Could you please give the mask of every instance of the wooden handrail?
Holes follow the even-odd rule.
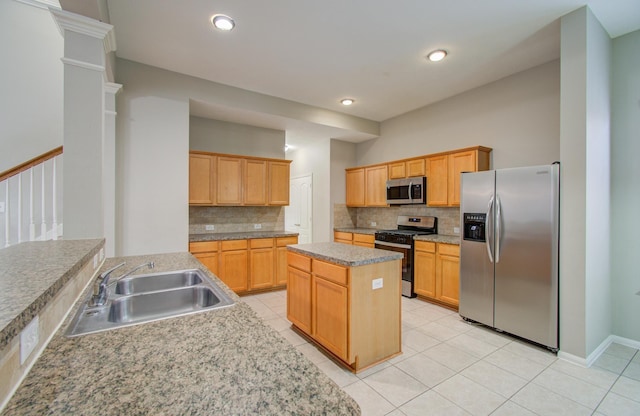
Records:
[[[22,172],[32,167],[40,164],[54,157],[63,153],[63,146],[54,149],[34,158],[1,173],[0,174],[0,182],[5,180]]]

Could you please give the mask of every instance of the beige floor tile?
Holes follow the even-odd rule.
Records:
[[[590,415],[592,410],[563,396],[557,394],[552,391],[539,386],[534,383],[530,383],[519,391],[511,400],[524,408],[542,416],[551,416]]]
[[[461,334],[461,332],[454,329],[450,327],[440,324],[438,320],[435,322],[430,322],[424,325],[417,327],[416,329],[425,334],[440,341],[445,341]]]
[[[518,405],[511,401],[508,401],[502,405],[491,414],[491,416],[536,416],[536,414]]]
[[[557,355],[544,348],[519,340],[514,340],[514,341],[504,346],[504,349],[511,352],[543,365],[546,366],[550,365],[557,360]]]
[[[430,322],[430,320],[421,315],[415,313],[414,314],[415,310],[406,313],[402,315],[402,322],[403,326],[406,326],[410,328],[416,328],[424,325]]]
[[[626,369],[624,370],[623,375],[626,377],[636,380],[640,381],[640,362],[631,361],[628,365]]]
[[[436,339],[431,337],[415,329],[406,332],[402,334],[402,341],[403,349],[405,345],[406,346],[416,351],[421,352],[436,345],[441,342]]]
[[[502,347],[512,342],[513,342],[513,338],[510,336],[491,329],[484,327],[474,327],[466,333],[466,334],[472,337],[490,344],[498,347]]]
[[[271,306],[270,309],[275,313],[282,316],[286,316],[286,314],[287,310],[286,305],[278,305],[276,306]]]
[[[613,393],[609,393],[597,409],[597,413],[609,416],[635,416],[640,415],[640,403],[634,401]]]
[[[462,370],[467,367],[480,360],[480,358],[467,353],[453,346],[446,343],[442,343],[431,348],[423,352],[424,355],[441,364],[457,372]]]
[[[616,374],[621,374],[625,369],[629,363],[630,359],[621,358],[614,355],[603,353],[596,361],[593,366],[605,369],[612,372]]]
[[[402,350],[402,354],[399,355],[395,357],[388,361],[392,364],[396,364],[409,358],[419,353],[415,350],[407,346],[403,346]]]
[[[416,299],[410,299],[402,296],[401,301],[401,305],[403,312],[406,311],[410,311],[421,307],[424,306],[424,302]]]
[[[452,314],[444,317],[436,321],[436,322],[440,324],[451,328],[461,333],[465,333],[478,325],[470,323],[463,320],[460,316],[456,314]]]
[[[406,416],[405,414],[398,409],[395,410],[391,412],[386,414],[385,416]]]
[[[321,363],[319,362],[327,361],[329,358],[314,345],[309,343],[299,345],[295,347],[300,351],[311,361],[316,364]]]
[[[518,376],[526,380],[532,380],[547,367],[504,349],[499,349],[485,358],[484,360]]]
[[[640,363],[640,351],[638,351],[635,355],[632,360],[632,362]]]
[[[348,370],[340,366],[331,360],[327,360],[316,364],[320,370],[330,377],[336,384],[342,388],[346,386],[354,383],[360,380],[355,374]]]
[[[280,333],[288,342],[294,346],[298,346],[307,343],[307,340],[299,335],[291,329],[289,329],[291,328],[280,331]]]
[[[363,379],[368,377],[373,374],[382,370],[392,365],[389,361],[386,361],[381,363],[367,369],[363,371],[358,372],[356,375],[359,379]]]
[[[448,340],[447,339],[446,343],[478,358],[482,358],[492,353],[498,349],[498,347],[470,336],[468,332]]]
[[[572,376],[560,372],[553,369],[548,368],[533,380],[533,383],[545,388],[583,405],[591,409],[595,409],[607,393],[608,390],[594,385]]]
[[[496,393],[508,399],[528,383],[528,381],[504,370],[485,361],[479,361],[460,372],[460,374]]]
[[[420,395],[404,405],[400,407],[400,409],[404,415],[411,416],[465,416],[470,414],[452,402],[443,397],[434,391],[430,390]]]
[[[621,358],[631,360],[638,351],[637,349],[627,346],[616,343],[612,343],[605,351],[605,353]]]
[[[614,385],[611,391],[619,395],[640,403],[640,381],[621,376]]]
[[[400,406],[405,403],[428,390],[428,387],[406,373],[393,366],[390,366],[362,380],[375,390],[388,401],[396,407]]]
[[[265,319],[265,323],[266,323],[277,331],[279,332],[290,327],[291,323],[286,320],[279,317],[274,317],[276,318],[269,319]]]
[[[485,387],[459,374],[448,379],[434,388],[433,390],[470,413],[474,415],[488,415],[502,405],[507,399],[489,390]]]
[[[590,369],[573,363],[567,360],[559,359],[550,366],[549,368],[577,378],[594,385],[608,390],[613,385],[619,376],[606,370],[593,366]]]
[[[344,391],[352,397],[360,406],[362,416],[382,416],[395,410],[395,407],[380,395],[372,388],[361,380],[345,387]]]
[[[396,367],[415,378],[423,384],[429,387],[433,387],[453,376],[455,372],[449,368],[429,358],[422,354],[416,354],[416,355],[396,364]]]
[[[418,316],[426,322],[435,321],[450,315],[451,314],[448,310],[430,305],[412,310],[410,314]]]
[[[279,297],[271,297],[262,299],[261,302],[265,304],[267,306],[271,308],[278,307],[282,307],[282,306],[286,307],[286,299],[283,298],[278,296]]]

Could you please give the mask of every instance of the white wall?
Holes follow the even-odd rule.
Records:
[[[330,141],[330,155],[331,160],[330,175],[330,179],[331,201],[330,205],[331,211],[331,219],[330,226],[331,230],[334,228],[333,209],[334,204],[346,204],[346,184],[345,169],[356,165],[356,161],[357,147],[355,143],[346,142],[334,139]]]
[[[382,122],[380,137],[357,145],[357,165],[364,165],[466,147],[480,145],[493,148],[493,167],[500,168],[552,163],[560,158],[559,143],[560,61],[554,61],[463,93],[442,101]]]
[[[313,197],[312,238],[313,242],[323,242],[332,241],[333,235],[331,224],[331,215],[332,211],[331,198],[331,181],[330,168],[331,140],[329,138],[313,142],[287,154],[287,159],[292,160],[291,167],[291,177],[293,178],[313,173]]]
[[[270,129],[191,116],[190,120],[189,133],[190,149],[202,151],[250,156],[284,159],[285,131]]]
[[[613,319],[613,331],[615,335],[640,342],[640,325],[637,320],[640,315],[640,296],[635,295],[640,291],[640,280],[638,270],[638,255],[640,251],[640,242],[636,230],[638,207],[640,207],[640,164],[637,159],[640,152],[640,30],[613,40],[613,80],[612,121],[611,211],[612,215],[611,264]]]
[[[609,161],[610,41],[606,33],[586,6],[562,18],[561,25],[561,137],[560,141],[561,157],[561,214],[560,283],[560,350],[568,357],[575,357],[589,361],[589,356],[606,338],[611,332],[611,315],[609,269]]]
[[[4,171],[57,147],[63,145],[63,114],[62,110],[63,88],[63,66],[60,59],[63,55],[64,42],[49,11],[44,9],[11,0],[2,0],[0,4],[0,54],[2,61],[0,68],[0,77],[3,81],[0,88],[0,172]]]

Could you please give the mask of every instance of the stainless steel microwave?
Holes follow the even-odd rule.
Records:
[[[387,180],[386,194],[387,204],[392,205],[419,204],[426,204],[427,186],[427,182],[426,177],[412,177],[410,178]]]

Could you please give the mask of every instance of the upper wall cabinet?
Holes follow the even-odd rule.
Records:
[[[289,169],[291,161],[283,160],[228,155],[191,151],[190,155],[189,204],[195,205],[255,206],[276,205],[289,205]]]
[[[426,175],[425,164],[425,160],[426,159],[422,158],[403,161],[389,163],[389,179],[400,179],[404,178],[424,176]]]
[[[352,207],[377,206],[387,206],[386,201],[386,183],[388,176],[388,168],[386,164],[362,168],[346,169],[346,205]]]

